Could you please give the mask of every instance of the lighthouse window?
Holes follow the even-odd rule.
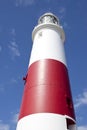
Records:
[[[72,103],[70,98],[68,96],[66,99],[67,104],[71,109],[72,107]]]
[[[76,125],[74,121],[73,123],[73,120],[66,118],[66,127],[67,129],[65,130],[76,130]]]
[[[38,38],[40,38],[42,36],[42,32],[39,32],[38,34]]]
[[[67,118],[66,120],[67,130],[69,130],[69,122]]]

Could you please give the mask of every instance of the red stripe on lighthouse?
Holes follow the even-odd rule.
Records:
[[[32,64],[31,65],[28,70],[28,73],[26,81],[24,93],[22,103],[19,119],[20,119],[28,115],[36,113],[46,113],[46,112],[59,114],[63,115],[67,115],[75,119],[74,111],[73,106],[72,98],[71,93],[69,81],[68,74],[66,66],[62,63],[56,60],[48,59],[43,59],[45,60],[40,60],[35,62]]]

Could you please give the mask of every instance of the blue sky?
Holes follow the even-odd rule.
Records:
[[[21,102],[24,87],[24,83],[22,79],[26,74],[28,66],[31,48],[32,46],[32,31],[34,27],[37,23],[38,18],[44,13],[47,12],[51,12],[58,16],[60,20],[60,22],[64,29],[66,35],[65,48],[66,56],[68,67],[69,75],[71,86],[74,103],[77,122],[78,130],[87,130],[87,120],[86,122],[87,114],[87,57],[86,59],[87,53],[87,0],[0,0],[0,130],[15,130],[16,128],[17,120]]]

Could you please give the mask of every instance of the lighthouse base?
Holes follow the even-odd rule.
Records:
[[[16,130],[76,130],[76,126],[75,123],[72,118],[69,119],[69,117],[65,115],[62,115],[50,113],[36,113],[38,114],[33,114],[26,116],[22,118],[18,121],[17,128]],[[71,120],[71,122],[74,122],[71,124],[69,124],[67,120]]]

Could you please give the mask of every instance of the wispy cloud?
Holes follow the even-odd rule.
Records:
[[[26,6],[33,5],[35,2],[35,0],[16,0],[15,3],[16,6]]]
[[[4,92],[4,85],[2,84],[0,84],[0,92]]]
[[[8,46],[9,50],[10,50],[11,58],[14,59],[15,57],[19,57],[20,55],[19,47],[18,47],[16,39],[16,33],[15,28],[12,28],[10,32],[11,38],[10,42]]]
[[[8,46],[9,50],[10,50],[12,59],[16,58],[14,57],[19,57],[20,56],[20,52],[17,44],[15,43],[17,42],[12,41],[11,42]]]
[[[6,123],[2,120],[0,118],[0,130],[10,130],[14,129],[15,130],[16,129],[16,125],[18,120],[18,114],[19,116],[18,112],[13,113],[15,112],[11,112],[11,117],[8,121],[8,123]]]
[[[0,130],[10,130],[10,126],[8,124],[0,123]]]
[[[59,10],[60,19],[63,19],[65,16],[66,12],[66,8],[64,7],[60,7]]]
[[[12,77],[8,80],[6,82],[0,83],[0,93],[2,93],[6,92],[6,90],[10,87],[12,87],[10,88],[14,87],[18,85],[18,81],[20,80],[20,77],[18,76],[14,77]],[[9,87],[7,87],[8,85]]]
[[[18,79],[17,78],[15,79],[16,78],[11,78],[10,84],[11,83],[12,84],[16,84]]]
[[[80,126],[79,125],[78,130],[87,130],[87,126]]]
[[[13,115],[12,120],[13,123],[16,124],[18,120],[19,113],[17,113]]]
[[[0,53],[2,50],[2,46],[0,44]]]
[[[76,99],[75,108],[77,108],[83,105],[87,105],[87,91],[84,92],[77,97]]]
[[[60,7],[59,11],[61,14],[66,12],[66,8],[64,7]]]
[[[12,28],[10,33],[11,33],[14,38],[16,35],[16,33],[15,28]]]
[[[59,15],[60,19],[63,23],[62,22],[62,26],[70,31],[70,27],[67,22],[66,22],[64,18],[66,17],[67,9],[64,7],[60,7],[59,10]]]

